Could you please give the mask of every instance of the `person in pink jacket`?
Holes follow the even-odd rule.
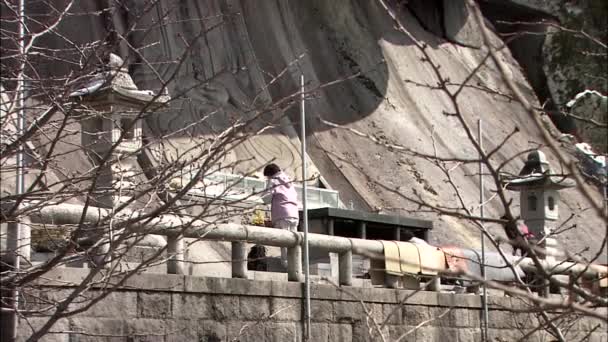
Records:
[[[284,229],[295,232],[297,228],[299,220],[299,216],[296,190],[293,183],[285,173],[275,164],[271,163],[264,168],[263,173],[267,180],[266,193],[263,198],[264,202],[271,204],[271,217],[274,228]],[[286,267],[287,261],[287,248],[281,248],[281,260]]]
[[[531,243],[535,243],[535,235],[531,232],[526,224],[520,219],[515,219],[517,220],[507,222],[506,224],[503,224],[507,237],[512,241],[513,245],[513,255],[515,256],[518,250],[520,251],[520,255],[524,256],[524,250],[523,245],[527,242]],[[506,215],[501,216],[501,220],[509,221]]]

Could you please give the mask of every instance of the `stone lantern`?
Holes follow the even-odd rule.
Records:
[[[142,120],[147,112],[153,111],[166,104],[170,99],[168,95],[157,95],[150,91],[138,89],[129,74],[121,58],[111,53],[109,63],[104,66],[105,70],[96,75],[82,88],[71,93],[70,97],[79,100],[81,119],[81,141],[85,152],[94,166],[99,166],[104,158],[109,154],[109,160],[103,164],[96,191],[95,196],[97,206],[109,208],[115,207],[128,198],[136,183],[134,178],[142,176],[137,163],[137,156],[140,152],[143,145],[142,138]]]
[[[505,181],[507,189],[520,192],[520,215],[531,232],[535,235],[537,239],[541,239],[551,233],[559,216],[558,206],[559,202],[559,190],[574,186],[574,182],[562,175],[557,175],[553,173],[544,153],[538,150],[528,154],[525,164],[518,177],[511,179]],[[542,245],[546,248],[549,253],[555,253],[556,241],[552,238],[546,238]]]

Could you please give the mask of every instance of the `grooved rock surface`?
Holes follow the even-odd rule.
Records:
[[[363,133],[383,143],[404,146],[423,154],[475,159],[477,154],[468,134],[475,136],[477,120],[483,119],[483,139],[486,150],[494,149],[516,128],[520,130],[491,157],[496,164],[511,159],[504,171],[517,173],[523,165],[521,151],[542,145],[540,133],[520,105],[496,92],[506,92],[501,76],[491,63],[480,68],[468,84],[489,87],[491,92],[468,87],[464,88],[457,102],[463,121],[452,115],[456,110],[446,95],[433,89],[438,80],[411,39],[396,30],[388,15],[375,1],[325,0],[256,1],[212,0],[159,1],[154,10],[144,11],[147,0],[131,0],[111,19],[119,31],[136,23],[139,30],[128,35],[129,44],[139,47],[153,44],[140,50],[141,56],[130,53],[127,44],[122,44],[120,53],[131,63],[130,71],[139,89],[159,89],[160,84],[143,60],[151,62],[160,76],[168,76],[178,65],[167,61],[185,59],[176,77],[169,82],[169,94],[185,93],[189,99],[175,102],[167,113],[146,118],[145,136],[156,137],[173,134],[161,144],[152,144],[156,161],[177,159],[181,153],[195,154],[205,147],[208,139],[238,119],[251,117],[253,110],[282,99],[298,90],[300,74],[304,74],[308,90],[314,90],[307,102],[308,151],[313,173],[318,171],[333,188],[339,190],[343,202],[358,210],[383,210],[435,221],[432,244],[451,244],[479,247],[479,232],[470,222],[448,217],[441,217],[420,208],[406,198],[453,207],[459,200],[442,172],[434,163],[384,147],[340,129],[331,129],[318,120],[323,119]],[[279,119],[279,126],[243,143],[224,157],[222,165],[244,160],[230,169],[235,172],[248,172],[274,158],[293,175],[300,175],[298,106],[292,106],[284,111],[276,110],[270,114]],[[441,68],[444,77],[455,83],[463,81],[485,57],[485,50],[451,42],[425,28],[424,17],[404,9],[398,11],[398,18],[416,40],[424,43],[429,54]],[[565,190],[562,196],[560,219],[576,226],[557,238],[573,253],[590,247],[590,254],[598,250],[605,227],[601,220],[586,209],[590,206],[576,190]],[[59,25],[58,30],[78,44],[104,38],[106,28],[102,17],[74,15]],[[448,164],[454,184],[467,208],[475,208],[479,195],[476,163]],[[469,29],[473,19],[460,6],[444,6],[444,17],[453,18],[443,29],[446,37],[453,37],[459,42],[479,43],[478,30]],[[503,49],[499,56],[509,67],[509,76],[534,105],[538,105],[535,95],[508,50]],[[501,214],[492,184],[484,190],[488,201],[486,215],[498,218]],[[41,72],[56,74],[67,73],[71,65],[49,64]],[[95,9],[93,2],[78,2],[73,12],[82,13]],[[426,4],[419,9],[433,18],[439,9]],[[40,42],[55,47],[64,45],[58,36]],[[551,152],[545,150],[555,170],[561,169]],[[502,235],[500,227],[489,225],[490,232]],[[172,24],[160,26],[156,24],[165,20]],[[345,78],[349,80],[329,85],[333,81]],[[600,201],[600,193],[593,193],[595,200]],[[502,44],[497,37],[492,37],[496,45]],[[187,51],[185,42],[194,42]],[[71,168],[68,160],[61,168]]]

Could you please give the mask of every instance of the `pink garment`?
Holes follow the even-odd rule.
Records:
[[[270,178],[267,184],[267,188],[271,197],[271,218],[274,224],[275,223],[282,219],[291,218],[298,219],[299,217],[296,189],[287,175],[281,171],[281,172]]]
[[[518,227],[519,231],[524,237],[528,239],[530,238],[534,238],[534,234],[532,234],[526,224],[520,221],[518,221]]]

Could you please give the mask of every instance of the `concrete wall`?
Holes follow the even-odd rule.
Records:
[[[142,274],[130,278],[121,290],[112,293],[85,312],[72,317],[62,319],[51,329],[58,334],[47,335],[42,341],[164,341],[241,341],[302,341],[301,321],[302,285],[297,283],[152,274]],[[429,292],[414,293],[410,291],[373,288],[346,288],[345,292],[330,285],[313,285],[311,289],[312,303],[312,341],[380,341],[375,330],[376,338],[370,336],[369,330],[373,326],[357,298],[365,298],[365,307],[376,322],[381,323],[393,312],[382,331],[389,341],[394,341],[401,335],[420,324],[449,310],[444,316],[428,323],[406,337],[401,341],[480,341],[480,301],[479,296]],[[489,331],[493,341],[516,341],[539,324],[534,314],[512,312],[526,309],[526,304],[520,300],[504,297],[490,297]],[[71,290],[67,284],[78,282],[85,274],[86,270],[65,268],[52,273],[51,280],[37,294],[43,298],[54,299],[65,297]],[[588,336],[590,341],[607,341],[606,324],[594,319],[582,319],[572,323],[566,331],[568,340],[580,340],[598,324],[598,328]],[[31,334],[31,327],[37,328],[47,320],[43,317],[30,317],[20,323],[20,336],[23,341]],[[551,341],[550,336],[542,331],[524,340],[528,341]],[[30,299],[27,304],[30,308],[46,305]],[[86,304],[86,299],[78,298],[79,304],[72,304],[70,309]],[[398,303],[407,295],[412,295],[403,306]],[[572,320],[573,316],[568,316],[556,323]],[[97,294],[93,290],[89,296]]]

